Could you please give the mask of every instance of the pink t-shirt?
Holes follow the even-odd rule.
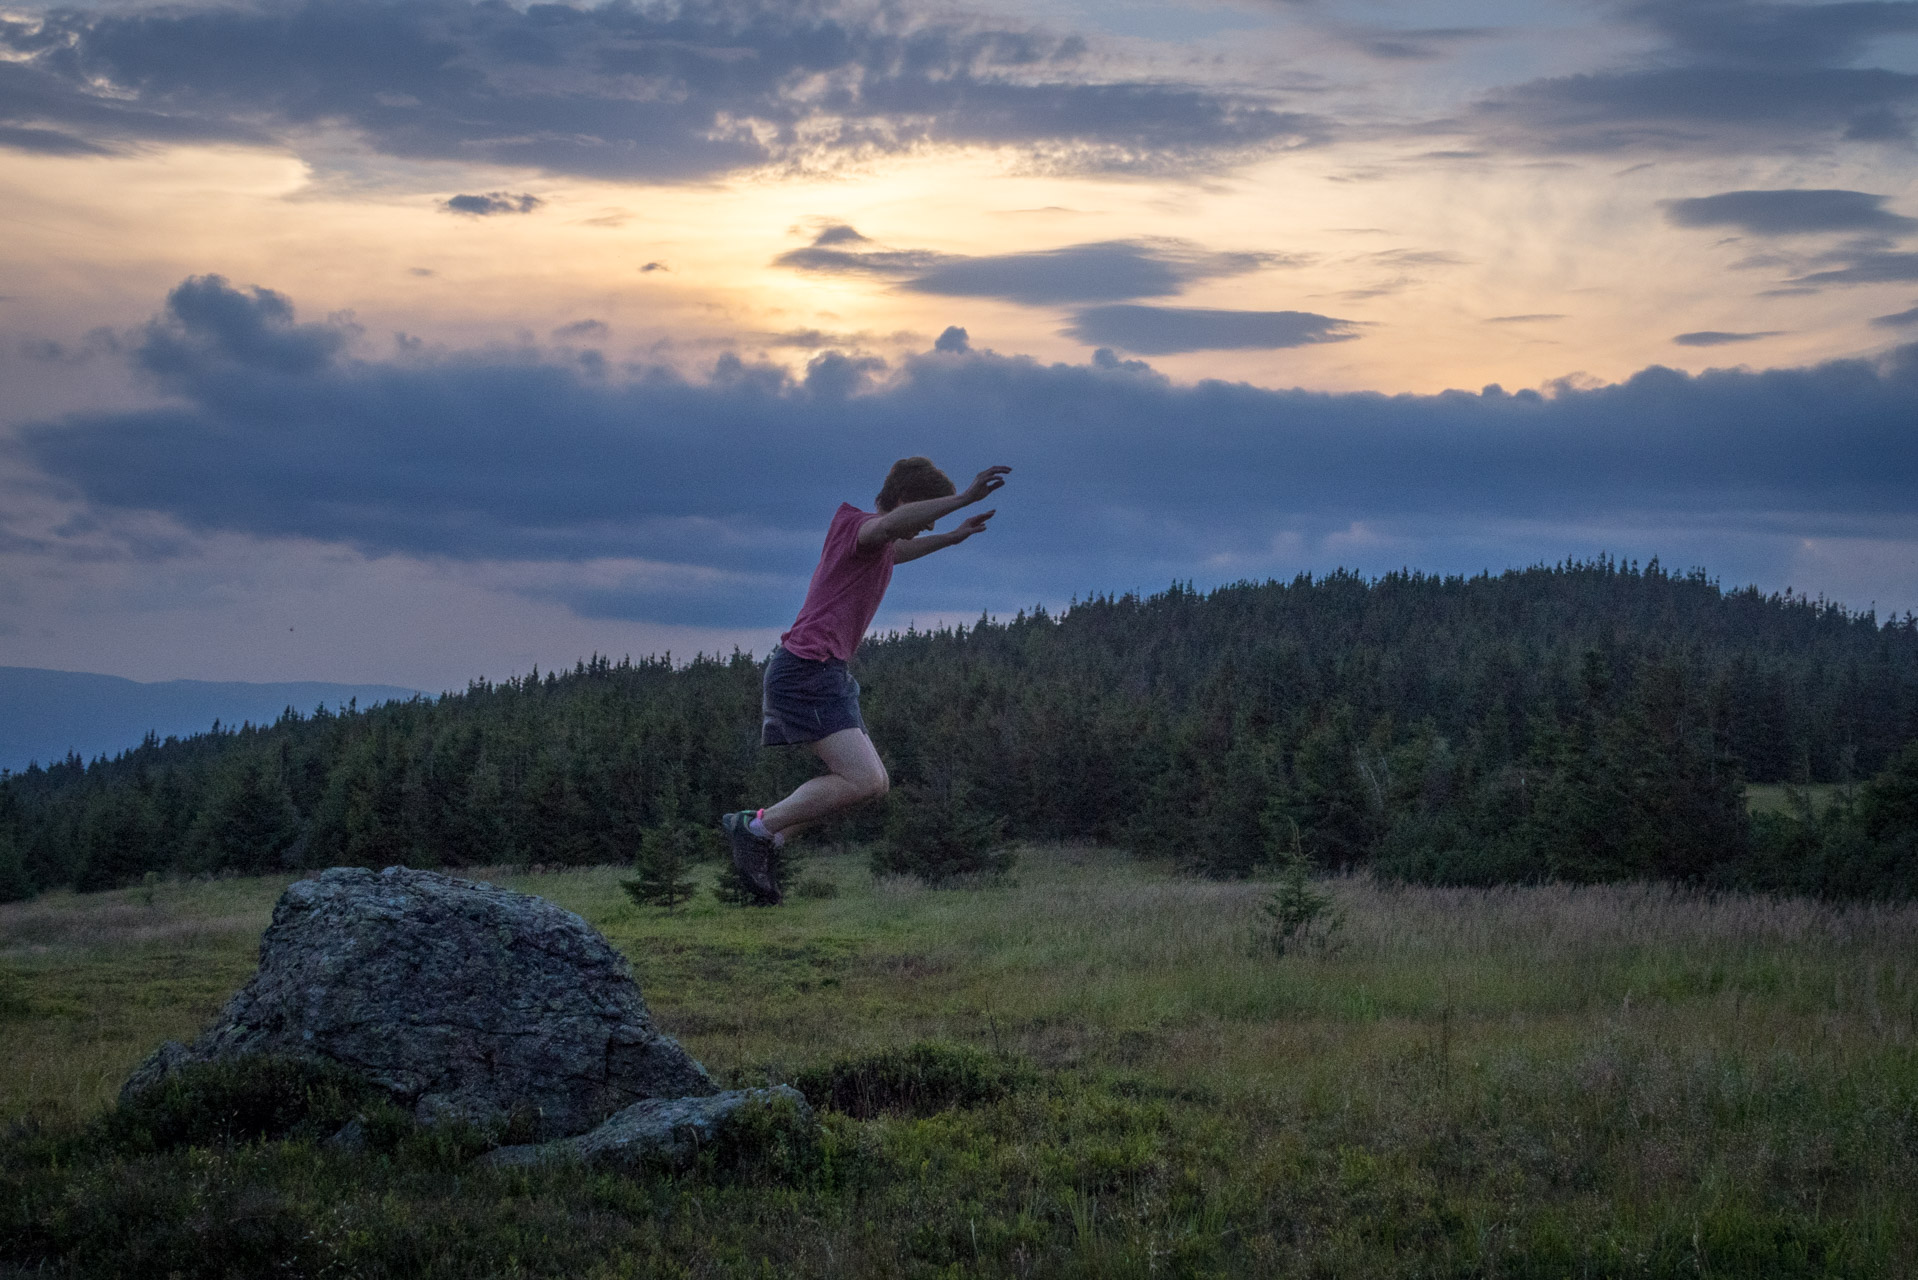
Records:
[[[893,574],[896,547],[890,539],[872,548],[860,548],[857,539],[861,526],[876,515],[842,502],[829,525],[822,554],[796,622],[780,639],[781,646],[792,655],[812,660],[831,658],[849,661],[871,623]]]

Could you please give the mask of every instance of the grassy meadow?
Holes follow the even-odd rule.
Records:
[[[100,1121],[126,1072],[162,1038],[190,1038],[245,979],[283,878],[181,883],[0,906],[0,1200],[0,1275],[677,1276],[1901,1276],[1918,1274],[1918,906],[1830,905],[1637,885],[1453,890],[1323,881],[1344,921],[1329,943],[1276,953],[1260,942],[1271,883],[1193,881],[1100,849],[1026,848],[1011,883],[940,892],[871,876],[856,851],[815,857],[806,874],[837,889],[769,911],[720,907],[709,896],[671,916],[627,902],[616,870],[469,873],[552,899],[589,919],[630,957],[653,1013],[726,1083],[762,1084],[928,1041],[970,1047],[1013,1065],[998,1095],[952,1108],[853,1116],[826,1111],[820,1144],[799,1157],[635,1179],[574,1168],[492,1171],[468,1164],[480,1137],[403,1131],[382,1148],[343,1153],[308,1137],[221,1146],[114,1146]]]

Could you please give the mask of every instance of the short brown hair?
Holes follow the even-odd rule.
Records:
[[[877,499],[878,512],[889,512],[903,503],[950,496],[956,494],[956,488],[950,478],[926,457],[916,456],[899,460],[891,468]]]

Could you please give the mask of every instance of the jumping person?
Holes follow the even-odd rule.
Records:
[[[858,702],[859,688],[847,665],[874,617],[896,566],[982,533],[996,509],[974,514],[946,533],[929,533],[941,517],[982,500],[1002,486],[1010,467],[993,466],[981,471],[963,493],[926,457],[910,457],[894,463],[877,498],[875,513],[842,502],[827,529],[823,552],[797,619],[771,653],[763,677],[762,745],[807,745],[829,769],[768,808],[727,813],[722,821],[738,871],[766,903],[782,900],[770,867],[772,853],[795,829],[887,792],[889,777],[865,729]]]

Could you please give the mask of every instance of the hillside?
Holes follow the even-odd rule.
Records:
[[[0,769],[20,772],[36,761],[44,766],[76,754],[84,760],[119,754],[151,733],[162,740],[206,731],[216,722],[232,725],[273,722],[287,706],[310,708],[323,703],[339,709],[354,701],[367,706],[415,696],[417,691],[388,685],[315,682],[242,682],[183,680],[143,682],[100,674],[21,667],[0,667]]]
[[[1602,561],[1463,578],[1351,575],[1091,600],[1065,611],[868,643],[858,663],[868,721],[896,780],[892,803],[940,804],[1002,817],[1011,838],[1108,841],[1215,875],[1241,875],[1295,851],[1326,868],[1373,867],[1410,878],[1459,882],[1656,876],[1703,883],[1798,883],[1754,843],[1742,800],[1745,782],[1844,782],[1880,773],[1918,733],[1918,618],[1881,623],[1820,602],[1722,589],[1707,578]],[[668,805],[697,816],[768,799],[811,772],[809,755],[757,749],[758,663],[738,653],[689,663],[605,661],[346,715],[292,713],[270,725],[145,745],[108,762],[31,770],[0,785],[0,877],[16,896],[50,884],[108,887],[152,871],[261,870],[307,865],[581,864],[625,860]],[[1872,845],[1872,858],[1798,888],[1875,892],[1912,879],[1909,857]],[[881,833],[884,809],[873,806],[822,835],[868,839]]]

